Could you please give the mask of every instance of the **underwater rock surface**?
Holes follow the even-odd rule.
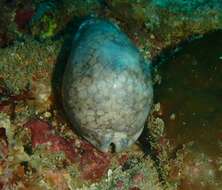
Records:
[[[153,93],[149,64],[143,59],[138,50],[125,34],[120,31],[118,27],[109,22],[97,19],[89,19],[82,23],[74,38],[72,52],[65,70],[62,90],[64,106],[66,112],[74,128],[86,139],[100,150],[106,152],[110,149],[110,145],[114,146],[117,152],[122,150],[128,147],[135,142],[141,133],[152,103]]]
[[[213,8],[221,9],[222,5],[222,2],[219,0],[210,0],[212,1],[204,0],[152,0],[151,2],[154,4],[163,8],[167,8],[171,10],[169,11],[176,12],[180,12],[182,11],[183,13],[194,14],[194,11],[202,11],[206,9]]]

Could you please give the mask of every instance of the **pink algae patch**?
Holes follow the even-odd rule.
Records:
[[[82,155],[80,159],[80,167],[83,172],[83,176],[82,174],[83,179],[89,180],[96,181],[101,177],[99,176],[104,176],[108,168],[110,161],[110,156],[111,155],[100,152],[97,150],[91,145],[87,143],[83,143],[81,147],[83,151]]]
[[[34,10],[30,8],[31,9],[23,10],[17,10],[16,13],[15,17],[15,21],[19,29],[24,29],[24,28],[28,23],[31,19],[34,14]]]
[[[97,181],[103,176],[104,176],[108,169],[110,162],[111,156],[107,154],[101,152],[96,149],[90,144],[83,140],[77,139],[70,141],[58,135],[54,134],[54,131],[50,124],[42,120],[38,119],[34,119],[23,125],[31,130],[32,147],[35,148],[41,144],[50,144],[49,151],[54,152],[58,152],[63,151],[68,159],[74,163],[78,164],[81,175],[84,180]]]
[[[68,140],[64,139],[64,138],[54,134],[53,132],[54,132],[52,128],[47,122],[37,119],[34,119],[25,124],[25,127],[29,128],[31,131],[32,147],[34,148],[38,145],[43,144],[50,143],[49,150],[53,152],[56,152],[63,151],[69,160],[74,161],[77,157],[77,149],[74,147],[72,145]]]

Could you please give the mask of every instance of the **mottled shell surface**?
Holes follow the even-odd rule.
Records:
[[[149,113],[153,97],[153,91],[150,70],[150,63],[144,60],[135,46],[123,32],[116,26],[110,22],[98,19],[90,19],[83,22],[80,26],[74,38],[70,57],[65,70],[62,88],[62,92],[64,108],[68,117],[76,130],[87,140],[101,151],[106,152],[110,149],[110,145],[114,146],[116,151],[118,152],[128,147],[135,142],[141,133],[146,119]]]

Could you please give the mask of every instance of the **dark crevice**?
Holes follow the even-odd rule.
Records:
[[[154,140],[151,135],[148,127],[147,126],[147,122],[149,121],[146,121],[144,125],[143,131],[138,140],[140,144],[140,146],[144,153],[144,157],[146,160],[146,157],[150,156],[150,157],[154,162],[155,167],[158,173],[158,176],[161,183],[164,184],[166,183],[165,175],[164,175],[161,162],[157,156],[156,151],[152,146],[151,143],[155,141]]]

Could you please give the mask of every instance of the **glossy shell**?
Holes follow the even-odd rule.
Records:
[[[118,27],[107,21],[96,19],[90,19],[83,22],[80,26],[74,38],[71,54],[65,70],[62,88],[64,108],[74,128],[87,140],[101,151],[106,152],[110,149],[110,145],[114,145],[116,152],[120,151],[128,147],[135,142],[141,133],[152,103],[153,93],[150,71],[150,63],[145,61],[135,46],[124,33],[120,31]]]

